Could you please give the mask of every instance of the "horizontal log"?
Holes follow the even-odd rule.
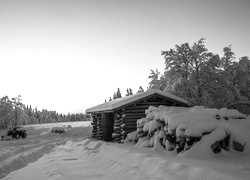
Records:
[[[135,121],[133,122],[132,120],[131,122],[127,122],[125,123],[126,127],[129,126],[137,126],[137,122]]]
[[[136,120],[132,121],[127,121],[123,123],[126,125],[131,124],[135,124],[136,126],[137,122]]]
[[[139,119],[144,118],[146,117],[144,116],[130,116],[132,117],[127,117],[126,120],[125,118],[123,122],[130,121],[132,120],[133,122],[133,120],[136,121]]]
[[[145,110],[143,109],[139,109],[133,108],[135,109],[126,109],[125,112],[126,116],[127,114],[128,113],[132,113],[130,112],[134,113],[133,112],[145,113]]]
[[[137,104],[135,105],[137,106],[130,106],[125,108],[125,112],[127,110],[139,109],[144,110],[149,108],[149,105],[144,105],[139,103]]]
[[[114,126],[114,130],[120,130],[121,128],[121,126]]]
[[[142,114],[130,114],[126,116],[127,117],[123,119],[133,118],[131,117],[137,117],[135,118],[140,117],[146,117],[146,115],[141,113]]]
[[[127,113],[125,118],[132,116],[145,116],[147,115],[143,112],[144,113],[139,112],[135,113],[135,112],[131,113]]]
[[[136,131],[137,127],[138,126],[128,126],[123,129],[126,131],[129,129],[135,129]]]
[[[92,116],[92,118],[102,118],[102,116]]]
[[[137,127],[137,124],[135,123],[126,123],[126,124],[125,128],[122,129],[124,129],[128,127]]]
[[[123,124],[121,123],[114,123],[113,127],[114,126],[121,126]]]
[[[158,107],[160,105],[171,106],[174,104],[167,102],[141,102],[140,105],[147,105],[152,106],[150,105],[154,106],[154,105]]]
[[[126,130],[127,134],[128,134],[132,132],[136,131],[136,129],[128,129]]]
[[[129,116],[125,118],[122,122],[123,123],[129,121],[137,121],[137,120],[142,118],[146,118],[146,115],[139,115],[141,116],[137,115],[139,116],[135,115],[133,116]]]
[[[137,129],[137,126],[135,126],[131,125],[126,127],[122,130],[125,131],[128,129]]]
[[[128,126],[124,128],[123,131],[128,131],[126,130],[132,129],[136,130],[138,128],[135,126]]]
[[[115,120],[114,123],[120,123],[122,121],[120,120]]]
[[[132,120],[137,121],[138,119],[145,118],[145,116],[144,116],[133,116],[129,117],[123,120],[123,122],[130,121],[134,121]]]
[[[133,123],[137,123],[138,118],[134,118],[132,119],[127,119],[122,123],[124,124],[131,123],[135,122]]]
[[[132,123],[137,124],[137,119],[126,119],[126,121],[124,121],[124,124],[127,124]]]

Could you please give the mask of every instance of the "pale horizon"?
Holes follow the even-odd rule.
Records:
[[[231,0],[209,1],[200,1],[196,0],[184,1],[161,0],[157,1],[147,1],[83,0],[19,0],[0,0],[0,62],[1,66],[0,75],[1,82],[0,93],[0,98],[6,95],[11,98],[21,95],[24,105],[30,105],[34,108],[52,110],[62,113],[66,113],[88,108],[98,105],[109,99],[120,88],[122,96],[125,96],[127,88],[131,88],[135,94],[141,85],[146,91],[149,81],[150,70],[158,69],[162,74],[165,66],[161,51],[168,50],[178,44],[187,42],[191,45],[202,37],[206,38],[205,45],[208,51],[222,55],[222,49],[226,46],[232,45],[232,50],[235,54],[237,60],[243,56],[249,56],[250,38],[249,34],[250,22],[250,1],[244,0],[235,1]]]

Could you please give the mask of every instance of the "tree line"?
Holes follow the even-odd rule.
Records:
[[[204,44],[205,40],[206,39],[202,38],[200,40],[192,45],[186,43],[179,45],[175,45],[175,47],[165,51],[162,51],[161,54],[165,61],[165,69],[163,73],[161,73],[157,70],[151,70],[149,77],[150,81],[149,84],[149,88],[162,90],[183,98],[190,102],[193,105],[202,105],[206,107],[212,107],[217,108],[226,107],[231,104],[241,101],[250,101],[250,62],[249,57],[245,56],[241,57],[237,60],[231,46],[227,46],[223,48],[223,56],[221,57],[217,54],[208,51]]]
[[[120,93],[120,89],[119,87],[116,92],[114,92],[113,97],[112,99],[110,96],[109,101],[111,101],[115,99],[123,97],[122,96],[121,91]],[[133,95],[133,90],[131,88],[127,88],[126,91],[126,95],[124,96],[128,96]],[[137,92],[138,93],[144,92],[144,90],[142,86],[139,86],[139,88]],[[107,102],[106,99],[105,102]]]
[[[38,108],[32,108],[31,105],[29,106],[24,105],[21,101],[22,100],[20,95],[17,97],[11,98],[11,99],[7,96],[2,97],[0,100],[0,129],[3,129],[9,127],[13,127],[21,125],[34,124],[48,123],[61,122],[82,121],[86,121],[90,119],[89,115],[83,113],[75,114],[59,114],[58,112],[54,111],[50,111],[46,109],[42,109],[42,111],[38,110],[36,109]]]

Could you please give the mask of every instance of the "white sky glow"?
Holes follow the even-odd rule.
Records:
[[[152,1],[121,1],[109,0],[105,1],[99,0],[12,0],[0,0],[0,79],[1,83],[0,90],[0,97],[4,96],[15,97],[20,94],[24,104],[41,109],[55,110],[59,112],[70,112],[80,109],[85,109],[100,104],[109,99],[119,87],[123,96],[126,94],[126,88],[132,88],[135,93],[140,85],[146,90],[149,80],[150,69],[159,69],[162,73],[164,69],[164,58],[160,55],[162,50],[168,50],[176,44],[187,42],[191,44],[205,36],[208,50],[221,55],[223,47],[232,44],[236,57],[249,56],[250,39],[249,32],[250,3],[246,0],[233,1],[229,0],[213,1],[172,1],[168,0]]]

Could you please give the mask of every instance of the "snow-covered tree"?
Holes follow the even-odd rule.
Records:
[[[149,80],[150,78],[149,87],[151,89],[161,89],[161,84],[162,84],[160,80],[159,79],[160,72],[159,72],[157,68],[154,72],[154,70],[150,70],[151,72],[148,78]]]
[[[116,94],[117,99],[118,98],[121,98],[122,97],[119,87]]]
[[[5,96],[0,99],[0,129],[5,128],[7,128],[8,124],[10,124],[12,116],[12,110],[13,108],[11,102],[8,97],[9,96]]]
[[[126,96],[134,95],[133,94],[132,89],[131,88],[127,88],[126,92]]]
[[[166,91],[181,97],[189,101],[193,105],[203,105],[207,107],[215,107],[219,108],[224,107],[243,98],[248,100],[250,97],[250,80],[249,82],[250,72],[249,57],[242,57],[239,62],[235,61],[235,56],[232,50],[232,45],[223,48],[224,55],[221,59],[218,55],[208,51],[204,44],[205,40],[206,39],[202,38],[191,46],[187,43],[177,45],[173,48],[167,51],[162,51],[162,56],[164,56],[165,62],[165,71],[162,75],[158,70],[154,71],[152,69],[149,78],[151,80],[149,83],[149,87]]]
[[[144,92],[144,88],[143,90],[142,86],[139,86],[139,90],[136,92],[139,93]]]

